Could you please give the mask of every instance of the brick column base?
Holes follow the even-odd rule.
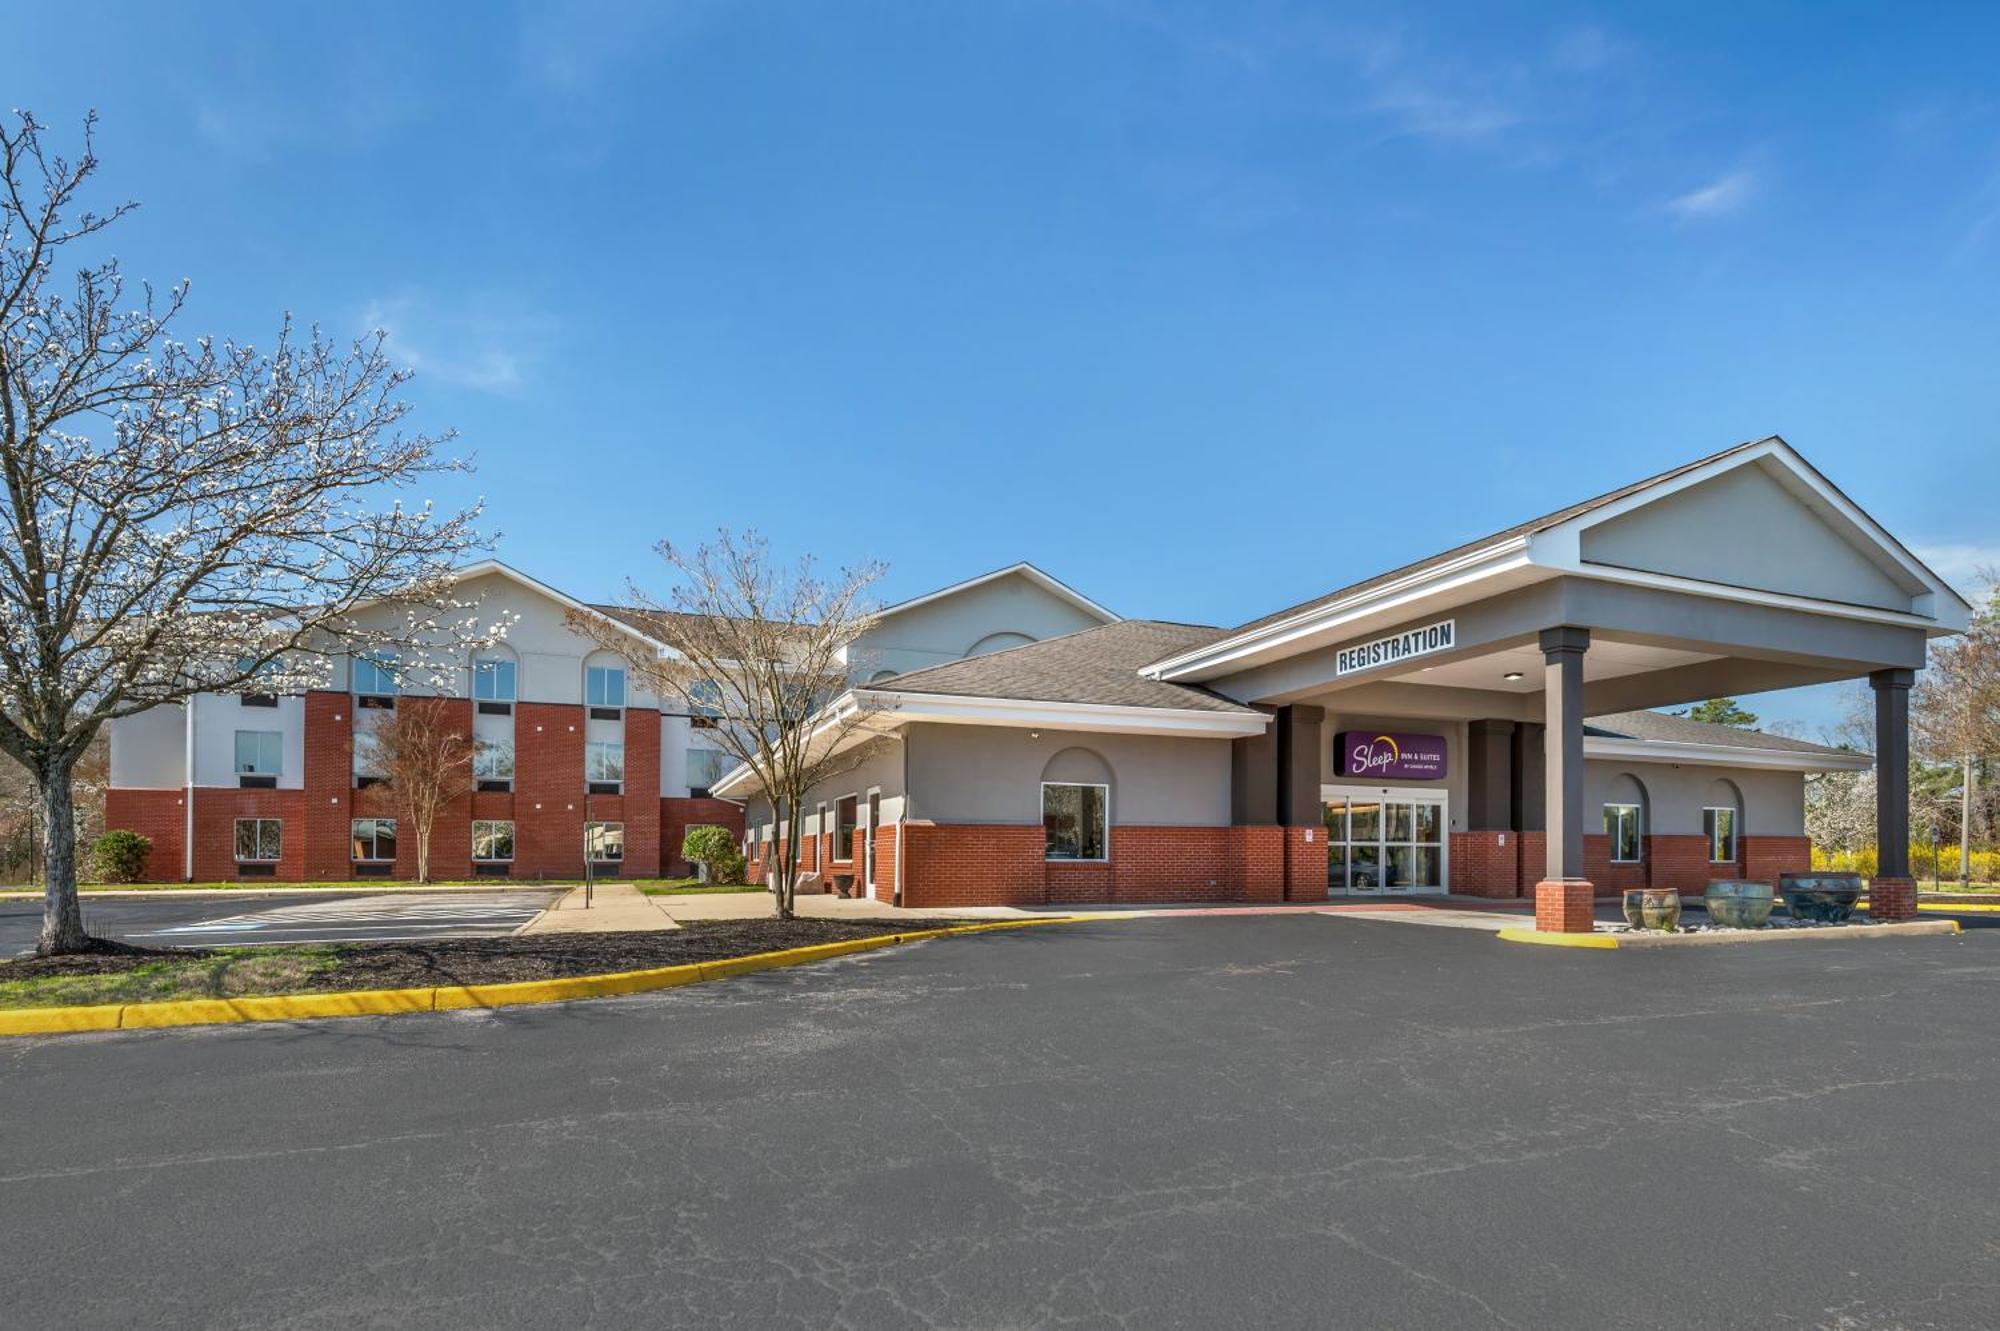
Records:
[[[1589,933],[1594,929],[1594,885],[1586,879],[1556,879],[1537,882],[1535,892],[1536,930],[1543,932]]]
[[[1912,878],[1876,877],[1870,881],[1868,892],[1868,914],[1877,922],[1900,922],[1918,919],[1916,882]]]

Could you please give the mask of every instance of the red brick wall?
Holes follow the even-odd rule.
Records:
[[[152,842],[142,875],[147,881],[182,881],[185,876],[184,848],[185,816],[184,792],[175,790],[109,789],[105,797],[105,830],[127,830],[148,837]],[[88,849],[79,847],[80,857]]]
[[[717,798],[666,797],[661,800],[661,875],[667,877],[685,877],[695,873],[694,866],[682,857],[681,851],[687,827],[697,825],[720,825],[729,829],[733,838],[740,844],[745,828],[744,808],[740,805]],[[807,847],[804,858],[814,860],[814,852]]]
[[[339,881],[350,877],[350,823],[353,794],[351,737],[353,732],[352,699],[347,693],[317,691],[306,694],[302,826],[286,829],[287,841],[299,836],[304,847],[303,874],[312,881]]]
[[[657,709],[630,707],[625,710],[623,803],[622,820],[625,824],[625,861],[622,873],[628,877],[658,877],[666,854],[663,844],[662,801],[657,793],[661,787],[661,719]],[[678,855],[678,844],[672,850]]]
[[[302,880],[306,856],[306,837],[302,835],[305,792],[285,789],[244,790],[198,788],[195,793],[194,845],[194,877],[196,881],[223,881],[239,877],[234,851],[234,822],[237,817],[279,818],[283,824],[280,857],[275,876],[279,880]]]
[[[1649,862],[1649,886],[1673,889],[1683,895],[1700,896],[1711,879],[1741,877],[1740,864],[1711,864],[1707,839],[1701,835],[1655,835],[1646,839],[1646,852]]]
[[[1584,836],[1585,877],[1595,886],[1597,895],[1618,895],[1627,890],[1649,886],[1649,849],[1653,838],[1641,838],[1640,860],[1636,862],[1613,863],[1611,859],[1611,843],[1608,835],[1597,833]]]
[[[1232,829],[1225,827],[1158,827],[1114,826],[1111,830],[1110,899],[1124,901],[1207,901],[1239,899],[1242,893],[1241,876],[1234,853]]]
[[[518,703],[515,718],[516,772],[514,802],[516,829],[516,877],[580,877],[583,869],[584,711],[579,705]],[[613,820],[599,811],[599,799],[591,800],[598,821]]]
[[[1327,896],[1328,851],[1323,828],[1290,827],[1283,829],[1286,867],[1286,899],[1294,901],[1324,900]]]
[[[1039,825],[941,825],[913,820],[905,825],[905,906],[919,907],[1024,904],[1040,904],[1048,899],[1044,871],[1045,832]]]
[[[1454,832],[1450,834],[1449,890],[1453,893],[1490,898],[1517,898],[1532,893],[1533,880],[1529,880],[1524,888],[1521,873],[1521,833],[1483,830],[1472,832]]]
[[[1236,894],[1244,900],[1270,902],[1284,900],[1286,884],[1286,848],[1285,829],[1274,825],[1234,826],[1226,829]]]
[[[1746,835],[1738,838],[1745,865],[1743,877],[1754,881],[1769,882],[1777,886],[1783,873],[1804,873],[1810,870],[1810,839],[1804,836]]]

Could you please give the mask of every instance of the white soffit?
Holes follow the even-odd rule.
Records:
[[[1543,689],[1544,658],[1538,646],[1530,644],[1390,676],[1394,682],[1530,694]],[[1717,654],[1598,639],[1593,641],[1584,658],[1585,681],[1590,682],[1677,668],[1723,658]],[[1510,672],[1522,675],[1518,681],[1504,678]]]

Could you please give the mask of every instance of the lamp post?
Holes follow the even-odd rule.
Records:
[[[1941,863],[1939,859],[1940,839],[1940,828],[1934,823],[1928,827],[1929,840],[1933,859],[1934,881],[1934,891],[1941,891]]]
[[[594,879],[595,847],[592,843],[594,830],[589,787],[586,783],[585,812],[586,816],[584,832],[585,864],[585,909],[592,909],[594,901]]]

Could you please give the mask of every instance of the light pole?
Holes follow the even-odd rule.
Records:
[[[1928,832],[1933,859],[1934,879],[1934,891],[1941,891],[1941,863],[1939,859],[1940,841],[1940,830],[1934,822],[1928,827]]]
[[[585,866],[585,908],[589,909],[593,908],[594,896],[594,874],[595,848],[592,844],[594,826],[592,816],[590,792],[586,784],[585,811],[586,816],[584,832]]]

